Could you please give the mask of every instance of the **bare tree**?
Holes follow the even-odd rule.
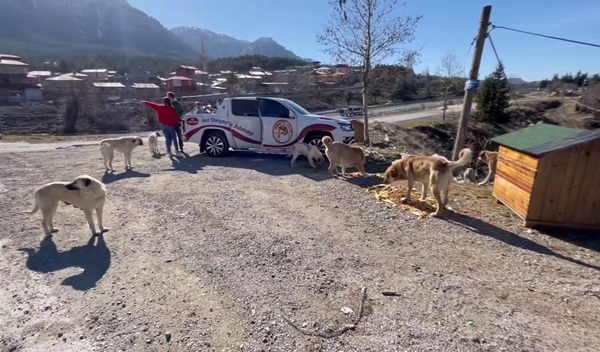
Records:
[[[362,67],[362,92],[364,116],[364,134],[365,144],[370,144],[368,129],[369,76],[372,66],[377,64],[386,59],[395,58],[401,63],[408,66],[413,66],[418,57],[420,50],[410,50],[402,47],[403,44],[411,43],[414,39],[414,34],[416,27],[422,16],[407,16],[401,17],[396,15],[400,7],[406,5],[396,0],[330,0],[330,4],[334,10],[330,23],[324,30],[323,34],[317,36],[318,42],[325,47],[325,52],[329,54],[338,62]],[[343,6],[343,11],[338,10]]]
[[[460,62],[457,58],[453,53],[448,53],[442,57],[440,64],[436,71],[437,75],[440,77],[441,89],[441,93],[444,101],[443,106],[443,121],[446,117],[447,103],[449,94],[452,89],[455,88],[456,84],[460,81],[459,78],[463,75],[464,69]]]

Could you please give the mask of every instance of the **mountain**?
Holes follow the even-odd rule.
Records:
[[[141,55],[189,60],[198,58],[198,51],[187,45],[158,21],[132,6],[125,0],[0,0],[0,52],[12,53],[20,55],[41,55],[59,57],[71,54],[90,53],[121,54],[125,53],[132,56]]]
[[[206,55],[210,58],[216,58],[235,57],[247,55],[260,55],[270,57],[281,57],[299,59],[301,58],[272,39],[267,37],[259,38],[253,42],[238,39],[222,34],[215,33],[208,30],[196,27],[177,27],[170,30],[191,47],[199,51],[202,39],[204,40]]]
[[[525,85],[531,83],[526,81],[518,77],[514,77],[512,78],[508,78],[508,80],[509,84],[514,85]]]

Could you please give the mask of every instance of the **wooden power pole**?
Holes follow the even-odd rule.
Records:
[[[467,83],[466,83],[463,107],[460,119],[456,138],[452,155],[452,160],[457,160],[459,152],[464,147],[468,123],[474,97],[479,84],[478,79],[479,69],[484,47],[485,41],[487,37],[489,22],[492,6],[488,5],[483,8],[479,25],[478,33],[472,62]]]

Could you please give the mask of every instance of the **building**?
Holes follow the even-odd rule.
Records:
[[[197,87],[196,86],[196,82],[191,78],[183,76],[174,76],[164,80],[166,87],[168,91],[177,92],[195,92]]]
[[[596,186],[600,176],[600,133],[596,132],[546,124],[538,124],[514,132],[495,137],[492,141],[500,146],[493,190],[494,197],[512,210],[523,219],[526,227],[548,226],[600,229],[600,192]]]
[[[198,71],[198,68],[191,66],[180,65],[175,69],[174,74],[176,76],[181,76],[186,77],[192,79],[194,78],[196,71]]]
[[[106,69],[86,69],[81,71],[81,73],[86,75],[88,76],[88,80],[93,82],[100,81],[104,81],[108,80],[109,76],[109,71]]]
[[[120,100],[126,92],[126,87],[122,83],[116,82],[92,82],[92,89],[91,93],[99,100],[106,100],[111,101]]]
[[[28,69],[29,65],[22,60],[19,56],[6,54],[0,54],[0,103],[20,103],[28,101],[38,101],[43,100],[41,86],[36,83],[31,82],[30,78],[28,78]]]
[[[50,71],[29,71],[27,75],[29,82],[29,83],[36,84],[40,84],[46,79],[52,77],[52,72]]]
[[[137,98],[142,98],[146,99],[155,98],[160,96],[160,87],[153,83],[134,83],[130,87],[133,95]]]
[[[85,80],[81,78],[76,77],[71,74],[66,74],[48,78],[43,81],[42,86],[46,95],[48,95],[47,98],[57,98],[65,96],[72,93],[80,93],[84,88]]]

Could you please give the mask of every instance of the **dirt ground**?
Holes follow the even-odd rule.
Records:
[[[168,157],[152,158],[146,145],[133,153],[134,171],[124,172],[121,156],[115,159],[116,174],[105,174],[97,146],[83,145],[57,149],[49,143],[46,150],[0,148],[0,208],[1,218],[0,262],[0,351],[595,351],[600,344],[600,281],[600,247],[596,238],[579,238],[565,231],[557,238],[521,227],[512,214],[490,197],[490,188],[455,184],[449,193],[453,208],[443,219],[423,218],[376,201],[365,189],[378,179],[335,179],[328,176],[325,169],[313,170],[301,159],[293,170],[285,157],[238,153],[218,160],[199,154],[193,145],[185,145],[191,156],[174,163]],[[54,222],[61,230],[52,237],[43,237],[40,214],[26,215],[32,206],[34,188],[48,181],[72,179],[80,174],[89,174],[104,181],[109,189],[104,221],[111,231],[92,239],[81,211],[62,204]],[[362,287],[367,288],[363,315],[356,328],[331,339],[306,336],[284,321],[284,314],[302,329],[329,333],[354,321],[359,310]],[[382,296],[383,291],[395,291],[397,296]]]

